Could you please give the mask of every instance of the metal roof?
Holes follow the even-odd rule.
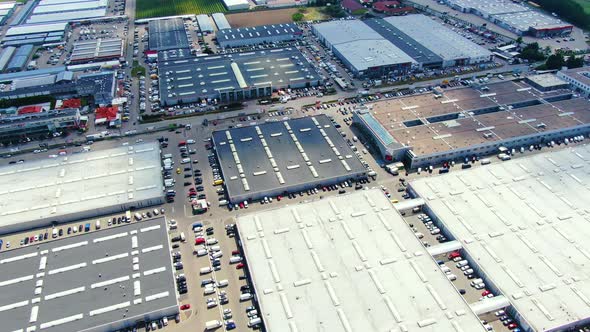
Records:
[[[494,16],[494,19],[510,26],[520,31],[526,32],[531,28],[538,29],[536,30],[545,29],[562,28],[571,27],[572,25],[557,18],[535,11],[526,11],[528,12],[509,13]]]
[[[416,14],[412,15],[387,17],[383,19],[411,38],[442,58],[446,61],[460,59],[473,58],[490,57],[492,53],[484,48],[459,35],[455,32],[426,16],[421,14]]]
[[[214,21],[218,28],[218,30],[229,29],[231,29],[231,26],[223,13],[215,13],[211,15]]]
[[[326,182],[336,178],[348,177],[353,178],[366,172],[360,161],[325,115],[301,118],[278,122],[272,122],[212,132],[213,139],[230,200],[240,196],[273,191],[290,191],[305,184]]]
[[[75,11],[80,11],[92,9],[102,8],[107,6],[107,0],[97,0],[95,1],[79,2],[75,3],[63,4],[58,4],[41,6],[37,6],[33,11],[33,15],[45,14],[52,13],[59,13]]]
[[[123,56],[123,41],[119,38],[103,39],[99,39],[88,41],[83,41],[75,42],[70,59],[72,62],[108,58],[117,58]]]
[[[237,227],[265,327],[270,331],[360,331],[369,332],[392,331],[421,331],[425,332],[456,331],[480,332],[485,330],[480,321],[441,270],[381,190],[373,189],[347,195],[331,196],[301,204],[295,204],[240,216],[237,220]]]
[[[16,50],[16,48],[11,46],[10,46],[3,48],[0,54],[0,71],[3,71],[6,67],[12,56]]]
[[[335,49],[355,68],[359,71],[363,71],[369,68],[374,67],[390,65],[416,63],[411,57],[395,45],[386,39],[364,22],[357,20],[344,20],[342,21],[334,21],[317,24],[313,26],[314,29],[328,45]]]
[[[196,16],[197,21],[200,29],[203,32],[211,32],[215,30],[211,21],[211,19],[208,15],[204,14],[201,14]]]
[[[182,19],[178,18],[172,18],[174,19],[151,20],[149,23],[149,49],[159,51],[180,48],[187,48],[190,46],[188,40],[187,33]]]
[[[84,211],[152,199],[157,199],[162,196],[160,155],[158,145],[154,143],[145,143],[137,145],[120,147],[93,152],[74,154],[64,157],[29,161],[25,163],[0,167],[0,228],[34,220],[55,220],[63,216],[74,214]],[[93,169],[92,175],[87,173],[88,169]]]
[[[131,325],[148,318],[162,318],[161,312],[173,313],[178,311],[178,307],[165,219],[161,217],[146,221],[108,228],[104,219],[102,223],[103,229],[61,239],[41,242],[25,247],[0,253],[0,262],[3,271],[0,277],[0,289],[2,293],[0,300],[0,318],[4,331],[24,331],[23,328],[32,327],[49,332],[69,332],[90,330],[119,329],[125,320]],[[91,221],[93,230],[96,219]]]
[[[589,212],[590,196],[586,194],[587,184],[590,180],[590,145],[578,145],[572,147],[503,162],[499,161],[487,166],[455,171],[443,176],[429,177],[411,182],[411,188],[418,193],[452,236],[462,243],[468,254],[497,288],[508,298],[520,315],[535,331],[566,330],[565,326],[590,318],[590,266],[587,245],[590,234]]]
[[[29,57],[33,51],[33,45],[28,44],[19,47],[14,54],[8,65],[6,69],[9,70],[18,70],[22,69],[25,65]]]
[[[301,29],[294,23],[289,23],[285,24],[264,25],[252,27],[238,28],[220,30],[216,34],[218,41],[227,40],[233,40],[240,39],[238,40],[250,39],[263,38],[267,37],[272,38],[273,36],[294,35],[302,33]]]
[[[30,16],[27,20],[27,24],[45,23],[50,22],[70,21],[74,21],[84,19],[100,17],[106,16],[106,8],[96,9],[75,11],[60,13],[54,13],[34,15]]]
[[[23,25],[15,27],[11,27],[6,31],[6,36],[10,36],[30,34],[47,32],[60,31],[65,31],[67,24],[65,21],[60,23],[54,23],[34,25]]]

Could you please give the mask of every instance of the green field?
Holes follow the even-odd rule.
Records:
[[[590,0],[575,0],[573,1],[577,3],[584,8],[585,13],[590,14]]]
[[[136,5],[136,19],[169,16],[192,14],[207,14],[227,11],[221,0],[137,0]]]

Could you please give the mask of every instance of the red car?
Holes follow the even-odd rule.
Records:
[[[486,296],[490,294],[492,293],[488,290],[486,290],[480,295],[485,296]]]
[[[195,239],[195,244],[198,245],[203,244],[205,243],[205,239],[201,237]]]
[[[281,201],[282,197],[280,194],[278,197],[277,195],[277,201]]]
[[[517,324],[516,323],[512,323],[508,325],[507,328],[511,330],[517,328]]]
[[[455,251],[456,252],[451,252],[448,256],[449,259],[453,259],[457,257],[460,257],[461,256],[459,252]]]
[[[242,269],[244,266],[244,264],[242,263],[240,263],[236,265],[236,269]]]
[[[241,201],[239,204],[240,209],[243,209],[244,207],[244,205]]]
[[[185,310],[190,309],[191,305],[190,307],[190,304],[184,304],[180,306],[180,310]]]
[[[234,250],[230,253],[233,255],[239,255],[240,254],[239,250]]]

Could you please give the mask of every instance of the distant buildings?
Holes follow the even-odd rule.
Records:
[[[512,1],[502,0],[444,0],[445,3],[452,8],[467,13],[471,13],[482,17],[502,27],[519,35],[530,35],[535,37],[556,36],[567,35],[571,33],[573,26],[559,19],[531,9],[530,8]]]

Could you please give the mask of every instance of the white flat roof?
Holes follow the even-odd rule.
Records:
[[[163,196],[159,146],[155,143],[143,143],[131,146],[125,146],[93,152],[70,154],[65,157],[43,159],[0,167],[0,228],[20,223],[49,218],[59,220],[60,216],[122,204],[127,204]]]
[[[15,27],[11,27],[6,31],[6,36],[10,36],[27,34],[31,34],[45,32],[64,31],[67,25],[66,21],[61,23],[54,23],[34,25],[23,25]]]
[[[269,331],[361,331],[365,332],[378,331],[485,331],[479,320],[449,281],[386,197],[378,189],[373,189],[280,208],[239,217],[237,224],[265,324]]]
[[[588,194],[590,179],[590,147],[586,145],[537,155],[464,171],[454,171],[447,175],[422,179],[412,182],[412,186],[455,238],[461,242],[468,253],[479,265],[484,273],[513,304],[516,309],[535,331],[544,331],[560,327],[590,317],[590,251],[587,244],[590,237],[590,198]]]

